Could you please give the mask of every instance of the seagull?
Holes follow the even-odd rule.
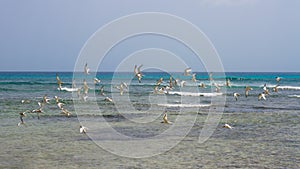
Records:
[[[100,89],[100,94],[101,96],[105,96],[104,89],[104,85],[102,85],[101,87],[100,85],[99,91]]]
[[[231,87],[231,84],[230,79],[226,79],[226,83],[224,84],[228,87]]]
[[[265,83],[263,89],[265,94],[268,95],[269,93],[266,85]]]
[[[213,80],[212,75],[213,77],[213,73],[211,71],[209,74],[209,79],[207,80],[212,81]]]
[[[83,126],[80,126],[80,131],[79,129],[80,133],[82,133],[86,134],[87,130],[87,128]]]
[[[49,104],[50,99],[47,98],[47,95],[44,95],[43,98],[43,104]]]
[[[40,115],[38,114],[43,113],[42,108],[43,106],[41,102],[38,102],[39,108],[37,109],[32,110],[31,112],[33,113],[37,113],[38,119],[40,119]]]
[[[258,96],[258,101],[260,101],[262,97],[265,101],[266,99],[264,91],[262,94],[261,92]]]
[[[140,65],[138,68],[137,65],[135,65],[134,68],[134,73],[135,75],[138,79],[139,83],[141,83],[142,74],[140,70],[143,65]]]
[[[24,119],[23,121],[23,117],[27,117],[26,116],[27,111],[19,113],[21,122],[18,123],[18,126],[25,124]]]
[[[233,129],[233,127],[226,123],[226,124],[223,125],[223,128],[232,129]]]
[[[193,74],[192,75],[192,81],[194,82],[198,81],[196,79],[196,73],[195,73]]]
[[[22,104],[27,103],[27,104],[31,102],[30,100],[21,100],[21,102]]]
[[[84,67],[84,74],[88,75],[90,70],[88,67],[88,66],[87,62]]]
[[[121,82],[121,83],[123,86],[124,87],[127,89],[128,89],[128,85],[124,82]]]
[[[89,88],[85,79],[83,81],[83,94],[87,95],[88,93]]]
[[[58,88],[58,90],[61,90],[62,86],[61,85],[62,83],[58,75],[58,73],[56,73],[56,77]]]
[[[200,83],[198,86],[202,88],[206,88],[205,84],[204,83]]]
[[[75,80],[72,80],[72,88],[75,89],[76,87],[76,85]]]
[[[101,82],[102,81],[97,78],[94,78],[94,82],[95,86],[96,84]]]
[[[165,112],[163,116],[163,121],[160,123],[171,124],[173,123],[169,121],[168,121],[167,117],[167,113]]]
[[[107,97],[103,100],[109,102],[113,102],[113,100],[111,98]]]
[[[169,87],[172,88],[173,88],[173,81],[172,74],[169,79]]]
[[[216,83],[212,84],[216,87],[215,91],[219,93],[221,89],[219,85],[219,84]]]
[[[281,78],[282,77],[276,77],[275,79],[277,82],[278,84],[280,82]]]
[[[63,108],[62,107],[64,104],[60,102],[59,103],[59,98],[56,96],[54,96],[56,103],[58,108],[62,110]]]
[[[233,95],[236,101],[237,101],[239,96],[240,96],[240,94],[235,92],[234,94],[233,92]]]
[[[178,79],[174,79],[174,83],[175,85],[180,86],[179,84],[180,80]]]
[[[184,71],[184,76],[191,76],[191,73],[190,75],[191,71],[191,68],[186,68]]]
[[[273,92],[278,92],[278,86],[280,85],[277,85],[273,87]]]
[[[63,114],[67,117],[70,117],[71,114],[67,109],[61,108],[61,114]]]
[[[157,79],[156,85],[160,85],[162,83],[163,79],[162,76],[158,81]]]
[[[154,88],[153,92],[154,94],[158,94],[158,86],[157,84]]]
[[[180,83],[180,87],[184,87],[186,82],[187,81],[181,81]]]
[[[250,89],[251,90],[253,90],[251,87],[247,86],[245,88],[245,97],[248,97]]]

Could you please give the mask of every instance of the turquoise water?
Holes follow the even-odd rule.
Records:
[[[56,81],[56,73],[50,72],[0,72],[0,121],[1,131],[0,146],[1,152],[0,159],[0,168],[214,168],[218,167],[227,168],[299,168],[300,158],[300,111],[300,73],[226,73],[226,77],[213,74],[214,82],[220,84],[222,96],[214,95],[214,88],[208,80],[208,73],[197,73],[197,82],[192,82],[190,78],[179,73],[171,73],[173,77],[186,81],[185,87],[181,88],[177,86],[168,94],[153,95],[153,89],[157,80],[163,76],[162,86],[167,85],[170,74],[158,72],[145,72],[141,84],[135,79],[131,73],[97,73],[96,77],[102,80],[100,84],[94,85],[92,75],[87,76],[79,73],[74,76],[77,87],[81,87],[83,79],[87,79],[89,90],[87,101],[83,102],[76,96],[76,92],[58,91]],[[110,153],[96,145],[88,136],[79,133],[80,122],[86,125],[102,116],[116,130],[128,136],[139,138],[149,138],[159,134],[169,128],[160,123],[162,114],[165,109],[168,113],[168,118],[174,122],[180,111],[187,113],[182,117],[188,119],[190,115],[197,114],[197,119],[188,135],[180,143],[170,150],[159,155],[147,158],[135,159],[123,157]],[[221,106],[217,104],[210,105],[212,98],[226,96],[226,101],[222,118],[212,136],[204,143],[198,143],[198,137],[210,109]],[[35,114],[28,114],[24,119],[27,125],[16,126],[20,122],[19,113],[24,111],[38,108],[38,103],[46,93],[51,102],[46,105],[39,120]],[[125,118],[137,118],[145,116],[144,112],[149,110],[158,115],[158,119],[148,124],[136,125]],[[61,114],[54,101],[53,96],[58,96],[72,115],[68,118]],[[58,72],[64,87],[71,88],[73,73],[65,72]],[[270,92],[266,100],[258,101],[257,97],[266,82]],[[99,107],[99,111],[86,109],[86,111],[76,112],[74,104],[83,108],[90,107],[94,100]],[[193,105],[209,105],[211,107],[183,108],[169,106],[181,103],[189,103]],[[126,82],[129,87],[121,97],[115,86],[119,85],[121,81]],[[275,77],[282,77],[277,92],[273,92],[271,87],[277,84]],[[244,89],[247,84],[253,88],[248,97],[244,97]],[[105,102],[104,98],[114,96],[113,100],[118,100],[118,104]],[[221,127],[224,123],[228,123],[234,127],[231,131]],[[104,85],[105,97],[99,94],[100,85]],[[224,86],[224,78],[230,79],[231,87]],[[233,97],[234,91],[241,94],[237,102]],[[211,93],[213,96],[198,96],[197,93]],[[207,88],[198,88],[200,82],[206,84]],[[124,116],[120,115],[119,110],[130,112]],[[124,101],[125,96],[129,98],[130,104]],[[27,100],[30,102],[21,104],[21,100]],[[162,105],[156,104],[165,99]],[[134,107],[134,112],[130,111]],[[155,100],[151,100],[152,96]]]

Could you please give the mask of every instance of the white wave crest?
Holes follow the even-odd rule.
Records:
[[[168,95],[169,94],[173,95],[186,96],[200,96],[207,97],[220,96],[223,94],[221,93],[197,93],[187,92],[183,92],[169,91]]]
[[[287,90],[300,90],[300,87],[296,86],[278,86],[278,89]]]
[[[195,108],[208,107],[212,105],[209,104],[157,104],[158,106],[169,107],[174,107],[189,108],[193,108],[197,107]]]

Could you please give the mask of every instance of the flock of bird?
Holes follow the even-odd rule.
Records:
[[[77,92],[77,97],[83,101],[87,101],[88,97],[89,86],[88,85],[86,79],[83,80],[83,84],[81,88],[77,88],[74,79],[72,82],[72,87],[70,88],[61,86],[63,84],[60,79],[58,74],[56,74],[57,88],[60,91]],[[180,87],[184,87],[186,83],[186,80],[174,79],[171,74],[168,81],[168,85],[161,85],[163,81],[163,78],[158,79],[155,84],[153,91],[154,94],[168,94],[170,90],[171,90],[176,86]],[[40,114],[44,112],[43,109],[46,105],[50,104],[51,99],[44,95],[43,100],[38,102],[38,108],[31,110],[27,110],[24,112],[19,113],[20,117],[20,121],[17,126],[25,125],[24,117],[28,114],[32,114],[36,113],[39,120],[40,118]],[[63,107],[66,103],[61,102],[59,96],[54,96],[55,103],[61,114],[67,117],[71,117],[71,113],[67,109]],[[208,79],[215,88],[215,92],[220,92],[221,86],[231,87],[230,79],[226,79],[225,84],[218,84],[214,82],[212,73],[209,73]],[[138,65],[140,66],[134,65],[134,76],[141,84],[143,76],[141,69],[143,65]],[[197,82],[196,73],[192,73],[192,68],[186,68],[182,75],[191,77],[191,82]],[[269,94],[269,90],[266,84],[264,84],[262,92],[258,94],[258,100],[262,99],[266,100],[266,96]],[[124,89],[128,90],[128,86],[125,82],[121,82],[120,85],[112,86],[116,89],[120,91],[120,95],[123,95]],[[164,112],[162,119],[164,120],[160,123],[171,124],[173,123],[167,119],[167,112]],[[276,77],[277,85],[273,87],[273,92],[277,92],[278,90],[279,83],[281,79],[280,77]],[[245,86],[245,97],[249,97],[249,91],[254,90],[249,86]],[[90,70],[86,62],[83,73],[86,75],[90,75]],[[104,85],[99,86],[99,94],[102,96],[107,96],[104,92]],[[79,128],[80,133],[87,133],[87,127],[81,126]],[[238,101],[238,99],[241,95],[237,92],[233,92],[233,96],[236,101]],[[102,81],[95,77],[93,80],[95,86]],[[112,98],[108,97],[104,97],[104,101],[113,102]],[[198,87],[202,88],[206,88],[205,83],[199,83]],[[225,128],[232,129],[233,127],[228,124],[224,124],[223,127]],[[23,105],[31,102],[28,100],[22,100]]]

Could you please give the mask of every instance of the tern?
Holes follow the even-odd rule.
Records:
[[[266,99],[264,91],[262,94],[261,92],[258,96],[258,101],[259,101],[263,98],[265,101]]]
[[[171,124],[173,123],[169,121],[168,121],[167,117],[167,113],[165,112],[163,116],[163,121],[160,123]]]
[[[236,101],[237,101],[239,96],[240,96],[240,94],[235,92],[234,94],[233,92],[233,95]]]
[[[250,89],[251,90],[253,90],[251,87],[247,86],[245,88],[245,97],[248,97]]]
[[[103,96],[105,96],[104,89],[104,85],[102,85],[101,87],[100,85],[99,92],[100,90],[100,95]]]
[[[192,81],[194,82],[198,81],[196,79],[196,73],[195,73],[193,74],[192,75]]]
[[[282,77],[276,77],[275,79],[277,82],[278,84],[280,82],[281,78]]]
[[[204,83],[200,83],[198,86],[202,88],[206,88],[205,84]]]
[[[233,129],[233,127],[226,123],[226,124],[223,125],[223,128],[232,129]]]
[[[163,80],[162,76],[159,80],[157,80],[156,84],[157,86],[161,84]]]
[[[189,67],[190,68],[186,68],[184,71],[184,76],[191,76],[191,68]]]
[[[230,79],[226,79],[226,83],[224,84],[228,87],[231,87],[231,84]]]
[[[113,102],[113,100],[111,98],[107,97],[103,100],[109,102]]]
[[[46,97],[48,96],[46,95],[44,95],[43,98],[43,104],[49,104],[50,99]]]
[[[134,74],[138,79],[139,83],[141,83],[142,75],[141,70],[140,70],[143,65],[140,65],[138,68],[137,65],[135,65],[134,68]]]
[[[26,113],[29,111],[27,111],[19,113],[20,117],[20,123],[19,121],[18,126],[25,124],[24,119],[23,121],[23,117],[26,117]]]
[[[90,71],[89,67],[88,69],[88,64],[86,63],[84,67],[84,74],[89,75],[87,74],[91,74],[89,73]]]
[[[43,106],[41,102],[38,102],[39,108],[37,109],[32,110],[31,112],[33,113],[37,113],[38,119],[40,119],[40,115],[39,114],[44,112],[42,110]]]
[[[277,85],[273,87],[273,92],[278,92],[278,86],[280,85]]]
[[[87,132],[87,128],[83,126],[80,126],[79,130],[81,134],[82,133],[86,134]]]
[[[94,78],[94,82],[95,86],[96,84],[101,82],[102,81],[97,78]]]
[[[65,115],[66,117],[70,117],[71,115],[71,114],[67,109],[61,108],[61,114]]]
[[[58,75],[58,73],[56,73],[56,77],[58,88],[58,90],[61,90],[62,86],[62,83]]]

